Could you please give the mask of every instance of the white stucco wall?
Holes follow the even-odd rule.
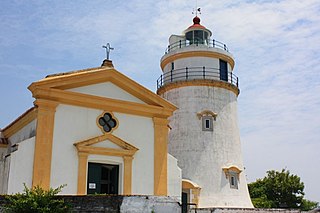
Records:
[[[237,117],[237,98],[235,94],[227,89],[204,86],[188,86],[170,90],[164,93],[163,97],[174,104],[179,108],[170,119],[170,125],[172,128],[169,134],[169,153],[178,159],[178,164],[182,171],[182,178],[190,180],[197,184],[201,187],[199,207],[252,207],[249,196],[244,172],[240,173],[239,189],[234,189],[230,188],[229,182],[221,168],[234,165],[242,170],[244,169],[242,161],[240,138]],[[210,110],[217,114],[216,121],[213,121],[213,131],[202,131],[202,121],[196,115],[205,110]]]
[[[9,171],[10,161],[10,157],[6,157],[8,148],[2,148],[0,147],[0,183],[0,196],[1,194],[5,194],[7,193],[8,183]]]
[[[34,159],[34,157],[35,137],[32,137],[19,143],[18,148],[19,149],[15,151],[10,154],[10,165],[8,185],[8,189],[7,193],[10,194],[16,193],[18,192],[22,192],[24,188],[24,182],[28,188],[32,186],[33,163]]]
[[[219,69],[219,59],[215,59],[207,57],[190,57],[188,58],[184,58],[178,59],[174,61],[174,69],[184,69],[187,67],[202,67],[204,66],[208,68],[214,68]],[[166,65],[164,69],[164,73],[172,71],[171,70],[171,63],[170,63]],[[216,71],[218,71],[217,69]]]
[[[119,121],[119,128],[115,130],[113,134],[138,148],[139,149],[134,156],[133,164],[132,179],[132,194],[152,195],[154,192],[154,131],[153,122],[152,118],[131,115],[125,114],[115,113],[115,115]]]
[[[123,90],[114,84],[110,82],[106,82],[102,83],[96,84],[75,88],[69,89],[68,91],[78,92],[81,93],[98,96],[115,99],[129,101],[139,103],[144,103],[143,101],[139,99],[127,92]]]
[[[30,138],[35,136],[36,128],[37,119],[34,120],[30,122],[30,123],[26,125],[17,132],[10,137],[9,136],[9,141],[11,145],[15,144]]]
[[[181,170],[178,166],[177,161],[178,160],[171,155],[169,153],[168,156],[168,196],[172,197],[179,202],[181,201],[182,185],[182,177]]]
[[[171,35],[169,39],[169,44],[172,45],[172,44],[174,45],[178,44],[176,43],[179,42],[179,40],[185,40],[185,36],[183,35]]]
[[[77,151],[73,144],[83,140],[102,135],[102,133],[96,122],[97,117],[101,115],[103,111],[99,110],[60,104],[56,109],[54,129],[53,144],[52,166],[51,171],[51,186],[56,187],[62,184],[67,184],[62,193],[65,194],[76,194],[77,190],[78,160]],[[153,155],[154,139],[153,120],[149,118],[113,112],[119,123],[118,128],[111,133],[139,149],[134,156],[133,165],[132,194],[153,194],[153,170],[154,163]],[[110,158],[99,156],[93,157],[89,156],[89,161],[97,159],[102,163],[110,163]],[[109,146],[107,141],[96,145],[97,146]],[[122,160],[115,161],[122,167]]]

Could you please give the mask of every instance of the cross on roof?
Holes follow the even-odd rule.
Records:
[[[109,60],[110,51],[115,49],[109,45],[111,44],[109,43],[106,44],[108,45],[104,45],[101,47],[106,49],[106,59]]]

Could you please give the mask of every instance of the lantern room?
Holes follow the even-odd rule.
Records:
[[[190,44],[203,44],[208,45],[210,37],[211,37],[212,33],[212,32],[200,24],[200,19],[197,15],[195,18],[194,16],[193,22],[194,24],[190,26],[186,31],[185,29],[185,38],[187,43]]]

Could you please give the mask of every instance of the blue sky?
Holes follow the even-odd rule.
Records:
[[[208,0],[198,0],[198,6],[202,8],[201,23],[213,32],[213,38],[226,43],[236,60],[235,74],[239,77],[241,92],[238,99],[240,131],[247,177],[249,182],[264,176],[267,170],[287,168],[293,173],[299,175],[305,184],[306,198],[320,202],[320,168],[320,70],[320,0],[299,1],[295,0],[259,1],[227,0],[216,1]],[[33,105],[33,99],[26,87],[49,74],[99,66],[105,56],[105,51],[100,47],[108,42],[116,49],[110,54],[116,69],[153,91],[156,89],[156,80],[161,74],[159,61],[164,52],[171,34],[179,34],[192,24],[192,10],[195,5],[194,0],[162,0],[156,1],[138,0],[122,1],[100,0],[83,1],[79,0],[62,1],[20,0],[3,0],[0,4],[0,87],[1,94],[0,115],[0,127],[4,127]]]

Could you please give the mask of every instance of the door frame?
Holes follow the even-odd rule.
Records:
[[[90,162],[92,164],[102,165],[100,166],[105,165],[116,166],[118,167],[118,171],[117,178],[118,178],[117,183],[118,188],[117,189],[117,193],[115,195],[123,194],[122,193],[121,188],[122,190],[121,184],[122,186],[122,182],[121,179],[122,181],[121,173],[122,175],[121,168],[122,168],[121,164],[116,163],[96,162],[88,161],[88,165],[87,178],[87,195],[88,193],[88,189],[89,185],[88,187],[89,181],[89,166]]]

